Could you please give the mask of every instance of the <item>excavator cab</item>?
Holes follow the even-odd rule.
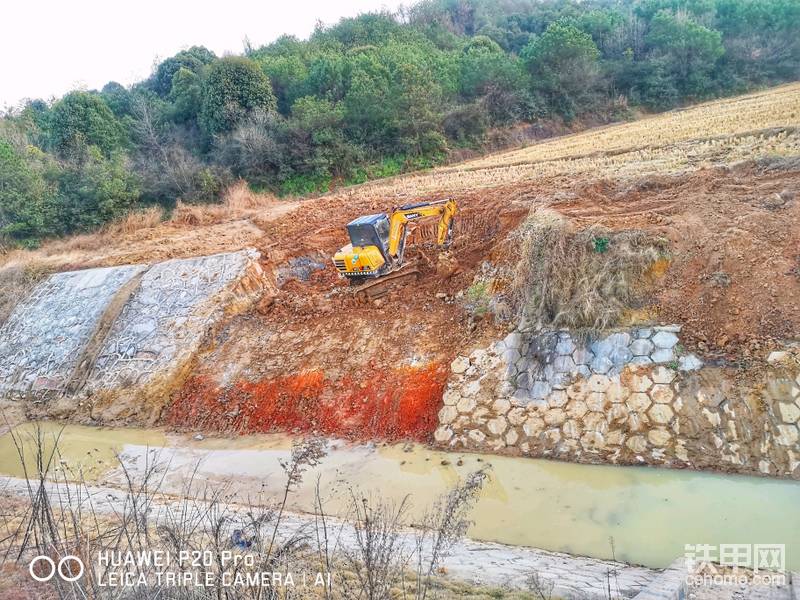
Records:
[[[377,246],[386,260],[388,258],[389,234],[390,226],[388,216],[382,213],[359,217],[352,221],[347,225],[347,229],[350,240],[353,247],[358,247]]]
[[[344,247],[333,256],[334,263],[338,271],[348,277],[356,278],[377,276],[386,271],[386,266],[390,263],[389,250],[389,238],[390,226],[389,217],[384,213],[361,216],[347,224],[347,230],[350,240],[350,244]]]
[[[438,245],[447,245],[452,235],[453,218],[457,209],[455,201],[450,199],[403,206],[392,210],[389,215],[382,213],[361,216],[349,223],[346,228],[351,242],[332,256],[334,264],[339,273],[351,280],[380,277],[403,266],[403,261],[408,223],[428,217],[438,217],[437,240]]]

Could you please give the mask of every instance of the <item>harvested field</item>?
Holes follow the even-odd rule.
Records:
[[[446,191],[451,193],[549,178],[634,178],[652,174],[676,174],[710,166],[731,164],[759,158],[798,155],[800,151],[800,84],[793,84],[753,94],[704,104],[681,110],[672,111],[621,125],[611,125],[541,142],[522,149],[494,154],[478,159],[417,174],[365,185],[353,190],[354,195],[376,194],[401,197]]]
[[[459,165],[455,170],[473,170],[482,168],[577,158],[594,154],[618,154],[646,148],[655,149],[688,141],[709,143],[713,145],[714,141],[776,128],[782,129],[789,125],[800,126],[800,85],[793,84],[725,100],[711,102],[648,117],[623,125],[613,125],[540,143],[520,150],[493,155]]]

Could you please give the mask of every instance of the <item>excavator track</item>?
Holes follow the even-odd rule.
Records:
[[[356,299],[362,302],[367,302],[381,297],[388,293],[395,286],[412,279],[416,281],[421,275],[420,271],[414,264],[409,264],[399,269],[377,278],[364,283],[360,283],[351,290]]]

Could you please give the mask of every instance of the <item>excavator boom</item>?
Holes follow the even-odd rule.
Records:
[[[437,245],[444,245],[452,231],[452,224],[457,208],[455,201],[451,199],[436,201],[404,206],[393,210],[390,216],[389,253],[392,257],[401,257],[405,240],[406,229],[408,223],[422,218],[438,216],[439,220],[437,230]]]

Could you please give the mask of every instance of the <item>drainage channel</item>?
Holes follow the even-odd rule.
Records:
[[[479,468],[490,467],[491,477],[472,513],[473,524],[468,534],[472,539],[539,548],[662,568],[684,553],[685,544],[785,544],[787,568],[800,570],[800,482],[654,468],[575,464],[556,461],[434,451],[421,445],[355,445],[329,440],[327,453],[320,466],[309,470],[291,500],[292,510],[313,511],[315,483],[319,479],[328,512],[345,512],[353,489],[397,500],[409,496],[412,516],[421,512],[462,477]],[[185,476],[197,467],[196,476],[211,483],[232,482],[231,488],[242,500],[257,495],[277,498],[282,490],[283,472],[279,461],[289,458],[292,439],[278,434],[197,440],[156,430],[98,428],[40,423],[48,445],[60,430],[59,452],[67,469],[83,472],[86,480],[109,485],[122,483],[116,455],[117,451],[134,474],[155,457],[169,466],[162,491],[179,492],[185,484]],[[18,477],[23,473],[10,433],[0,436],[0,474]],[[34,426],[26,423],[14,430],[30,452]]]

